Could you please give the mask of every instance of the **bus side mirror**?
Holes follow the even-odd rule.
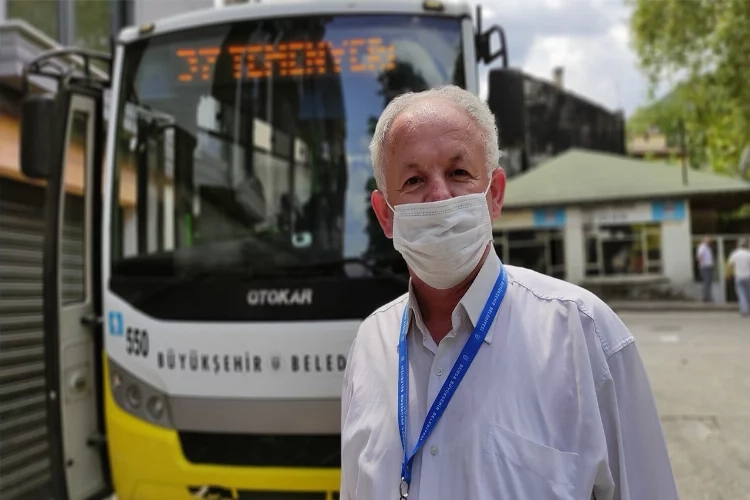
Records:
[[[482,31],[482,8],[480,3],[476,7],[476,30],[475,41],[477,61],[487,64],[502,56],[503,60],[502,68],[508,68],[508,53],[506,39],[504,31],[500,26],[496,25],[492,26],[488,31]],[[498,49],[492,52],[492,35],[496,33],[498,35],[499,43]]]
[[[508,55],[505,34],[503,29],[499,25],[494,25],[488,30],[476,36],[477,54],[479,61],[488,64],[502,56],[502,68],[508,68]],[[499,44],[496,50],[492,51],[492,35],[497,33]]]
[[[59,122],[57,115],[57,103],[54,94],[36,94],[27,96],[23,99],[21,114],[20,161],[21,171],[25,176],[36,179],[47,179],[51,176],[53,165],[58,164],[53,157],[56,141],[60,140],[56,133]]]

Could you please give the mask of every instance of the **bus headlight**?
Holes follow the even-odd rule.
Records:
[[[164,402],[162,398],[158,396],[152,396],[148,402],[147,409],[153,418],[157,421],[161,419],[164,413]]]
[[[169,428],[173,428],[169,408],[169,401],[166,395],[160,390],[144,382],[108,357],[111,391],[116,404],[124,411],[136,417],[158,426]]]
[[[138,386],[134,384],[127,385],[126,394],[126,399],[128,404],[134,409],[140,408],[141,404],[141,394],[140,390]]]

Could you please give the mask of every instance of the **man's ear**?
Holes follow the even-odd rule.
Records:
[[[393,214],[390,208],[386,202],[385,195],[379,190],[374,190],[371,195],[371,204],[377,218],[386,237],[390,239],[393,237]]]
[[[489,206],[491,219],[493,220],[500,216],[504,199],[506,184],[506,176],[503,167],[498,167],[491,173],[490,187],[489,196],[490,194]]]

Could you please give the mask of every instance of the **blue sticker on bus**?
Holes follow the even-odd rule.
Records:
[[[117,336],[122,336],[124,328],[122,314],[118,312],[109,312],[108,321],[110,335]]]

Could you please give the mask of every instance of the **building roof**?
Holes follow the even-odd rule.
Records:
[[[576,205],[617,201],[630,201],[642,199],[688,197],[698,195],[750,192],[750,182],[722,175],[688,169],[688,184],[683,186],[681,166],[645,161],[617,155],[573,148],[543,163],[533,169],[508,180],[503,208],[529,208],[556,205]]]

